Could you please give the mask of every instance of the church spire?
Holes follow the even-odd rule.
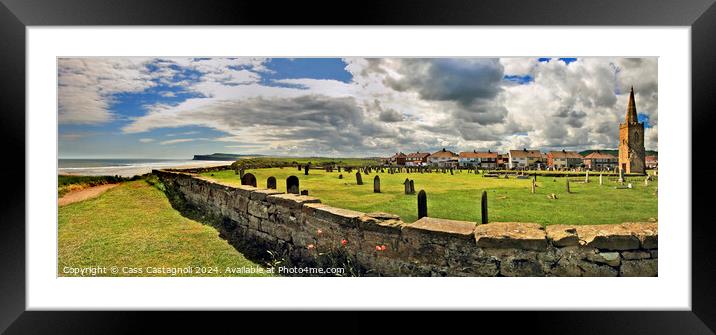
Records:
[[[635,103],[633,85],[631,88],[628,104],[627,106],[626,121],[627,124],[632,123],[638,122],[636,107]]]

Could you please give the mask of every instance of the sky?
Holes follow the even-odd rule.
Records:
[[[191,159],[195,154],[226,153],[291,156],[384,157],[397,152],[433,152],[444,148],[455,151],[489,150],[503,152],[511,149],[574,150],[617,148],[619,123],[624,121],[630,86],[634,88],[638,117],[645,125],[645,145],[647,150],[657,150],[658,119],[657,58],[549,58],[545,57],[497,58],[259,58],[95,57],[95,58],[58,58],[58,135],[60,158],[160,158]]]

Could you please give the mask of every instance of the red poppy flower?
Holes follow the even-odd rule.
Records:
[[[346,246],[348,242],[346,239],[342,239],[341,241],[341,245],[344,246]]]

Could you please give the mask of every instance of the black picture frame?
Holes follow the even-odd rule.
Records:
[[[692,187],[691,223],[692,237],[692,282],[691,311],[646,311],[611,311],[511,312],[507,313],[483,312],[467,319],[450,314],[441,317],[469,327],[478,323],[470,319],[482,319],[501,324],[512,332],[521,331],[558,333],[629,334],[665,333],[713,334],[716,329],[716,288],[712,285],[716,277],[716,256],[711,243],[715,236],[707,207],[710,198],[706,193],[715,185],[712,179],[705,178],[716,160],[709,150],[713,147],[708,137],[716,112],[716,95],[712,91],[716,62],[716,7],[713,0],[608,0],[604,1],[582,0],[493,0],[481,1],[453,0],[431,1],[362,1],[353,3],[321,1],[276,3],[256,1],[238,1],[219,3],[203,1],[133,0],[0,0],[0,130],[5,144],[3,155],[12,159],[14,166],[0,164],[6,192],[0,206],[0,330],[9,333],[144,333],[158,328],[166,332],[186,329],[186,322],[176,322],[176,316],[159,313],[119,312],[46,312],[26,311],[25,260],[25,221],[26,201],[25,180],[30,177],[25,172],[25,138],[25,46],[27,26],[104,25],[444,25],[683,26],[691,27],[691,58],[692,111],[661,111],[680,113],[690,118],[692,126],[692,152],[684,152],[684,168],[691,168],[693,178],[700,178],[697,187]],[[378,319],[403,329],[406,325],[390,316],[320,316],[322,326],[330,319],[349,329],[369,330]],[[445,331],[447,322],[423,322],[424,316],[412,315],[409,319],[423,331],[438,330]],[[215,324],[236,329],[237,316],[203,313]],[[138,322],[151,320],[151,325],[137,329]],[[252,320],[254,316],[241,315],[241,319]],[[275,322],[274,327],[293,322]]]

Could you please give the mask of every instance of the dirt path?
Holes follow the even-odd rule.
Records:
[[[62,197],[58,201],[58,205],[62,206],[92,198],[96,197],[108,190],[119,185],[120,184],[106,184],[87,188],[81,190],[73,191],[69,192]]]

